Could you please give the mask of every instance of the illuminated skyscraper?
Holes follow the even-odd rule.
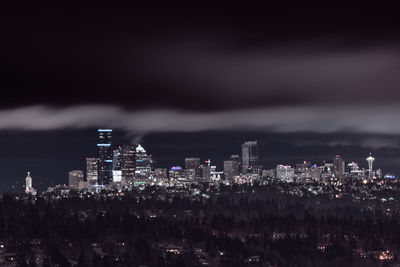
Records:
[[[258,154],[258,146],[257,141],[246,141],[242,146],[242,173],[246,173],[250,171],[254,168],[258,168],[259,167]]]
[[[73,170],[69,172],[69,187],[72,189],[78,189],[79,187],[79,183],[84,181],[84,175],[82,171],[80,170]]]
[[[111,146],[112,144],[112,129],[98,129],[99,141],[97,145],[99,154],[98,171],[98,185],[105,185],[109,184],[112,180],[112,165],[113,151]]]
[[[202,177],[202,175],[200,167],[200,158],[185,158],[185,169],[186,177],[187,179],[192,181]]]
[[[366,160],[368,163],[368,174],[369,172],[368,178],[371,179],[373,178],[373,163],[375,159],[376,158],[372,157],[371,152],[369,156],[369,157],[366,158]]]
[[[92,185],[93,185],[97,184],[98,178],[98,163],[99,159],[97,158],[86,158],[86,168],[87,182]]]
[[[116,183],[121,183],[122,179],[121,163],[122,155],[122,150],[121,146],[119,146],[113,150],[113,166],[112,164],[113,182]]]
[[[150,176],[152,171],[152,167],[153,163],[151,154],[150,156],[146,151],[139,143],[136,148],[136,155],[135,153],[136,165],[135,176],[139,179],[148,179]]]
[[[121,164],[122,178],[122,185],[127,185],[133,183],[135,175],[136,165],[136,145],[130,144],[128,145],[123,145],[122,150]]]

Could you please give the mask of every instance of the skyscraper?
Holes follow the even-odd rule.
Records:
[[[240,172],[240,157],[237,155],[232,155],[230,159],[231,160],[224,161],[224,171],[225,179],[228,180],[232,180],[234,176],[238,176]]]
[[[189,180],[195,180],[202,177],[202,175],[200,167],[200,158],[185,158],[185,168],[186,178]]]
[[[87,182],[92,185],[93,185],[97,184],[98,178],[98,163],[99,159],[97,158],[86,158],[86,168]]]
[[[150,177],[152,170],[153,163],[151,155],[147,154],[146,150],[139,144],[138,144],[136,148],[135,158],[136,160],[136,165],[135,176],[140,179],[147,179]]]
[[[69,172],[69,187],[72,189],[78,189],[79,187],[79,183],[84,181],[84,175],[82,171],[80,170],[73,170]]]
[[[136,145],[130,144],[128,145],[123,145],[122,150],[121,164],[122,178],[122,185],[127,185],[133,182],[135,176],[136,164]]]
[[[333,167],[334,173],[337,178],[342,178],[345,172],[345,162],[341,157],[340,155],[336,155],[333,160]]]
[[[99,141],[97,145],[99,154],[98,171],[98,184],[105,185],[109,184],[112,180],[112,163],[113,153],[111,145],[112,145],[112,129],[98,129]]]
[[[113,182],[116,183],[121,183],[122,179],[121,163],[122,155],[122,149],[120,145],[113,150],[113,162],[112,160],[113,166],[112,164]]]
[[[206,162],[205,160],[206,165],[200,165],[200,169],[202,174],[202,179],[206,180],[210,180],[211,174],[211,161],[209,158]]]
[[[257,141],[246,141],[242,146],[242,173],[246,173],[250,171],[254,168],[258,168],[259,163],[258,162],[258,146]]]

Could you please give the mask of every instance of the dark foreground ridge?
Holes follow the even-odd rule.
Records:
[[[0,253],[2,263],[11,266],[223,266],[370,266],[398,263],[400,252],[400,207],[395,199],[389,204],[376,195],[362,201],[353,197],[350,189],[344,189],[340,198],[331,193],[318,194],[301,187],[294,189],[283,183],[262,184],[223,186],[214,187],[198,185],[184,188],[151,186],[137,187],[130,191],[104,191],[97,194],[77,192],[65,194],[61,191],[44,194],[40,196],[5,194],[0,201]],[[397,185],[393,183],[393,189],[387,189],[386,195],[394,194]]]

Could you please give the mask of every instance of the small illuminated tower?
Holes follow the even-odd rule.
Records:
[[[27,175],[26,180],[25,178],[26,182],[25,189],[25,193],[28,194],[36,195],[36,191],[32,186],[32,179],[30,175],[30,172],[28,172]]]
[[[368,168],[369,174],[368,178],[371,179],[372,179],[372,177],[373,163],[375,159],[376,158],[372,157],[371,152],[369,156],[369,157],[366,158],[366,160],[368,163]]]
[[[28,170],[27,176],[25,180],[26,180],[26,183],[25,192],[29,192],[32,187],[32,179],[30,175],[30,173]]]

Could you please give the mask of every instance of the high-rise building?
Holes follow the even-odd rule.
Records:
[[[98,163],[99,159],[97,158],[86,158],[86,168],[87,182],[92,185],[93,185],[97,184],[98,178]]]
[[[226,180],[232,180],[233,178],[234,177],[239,175],[240,171],[240,157],[237,155],[232,155],[230,159],[231,160],[224,161],[224,175]]]
[[[135,175],[136,161],[136,145],[132,144],[128,144],[130,145],[123,145],[122,150],[121,164],[122,178],[122,185],[127,185],[133,183]]]
[[[113,150],[113,162],[112,160],[113,166],[112,164],[113,183],[121,183],[122,179],[121,161],[122,157],[122,149],[120,145]]]
[[[202,179],[207,180],[209,180],[211,177],[211,163],[210,158],[209,160],[205,161],[206,165],[200,165],[200,167],[202,175]]]
[[[152,172],[153,163],[151,154],[150,156],[146,151],[139,143],[136,148],[136,155],[135,153],[136,165],[135,176],[139,179],[148,179],[150,176]]]
[[[84,181],[84,175],[83,171],[79,170],[73,170],[69,172],[69,187],[72,189],[79,189],[79,183]]]
[[[336,177],[339,178],[343,177],[343,176],[345,172],[345,162],[341,157],[340,155],[336,155],[333,160],[333,170]]]
[[[25,188],[25,193],[27,194],[36,195],[36,190],[33,188],[32,183],[32,179],[30,175],[30,172],[28,172],[26,177],[25,180],[26,183]]]
[[[187,180],[193,181],[202,177],[202,175],[200,167],[200,158],[185,158],[185,171]]]
[[[121,146],[117,146],[113,151],[113,155],[112,168],[114,170],[121,170],[121,166],[122,152],[122,148]]]
[[[257,141],[246,141],[242,146],[242,172],[245,173],[252,172],[253,168],[259,168],[258,150],[258,146]]]
[[[98,184],[105,185],[109,184],[112,180],[112,165],[113,151],[111,146],[112,144],[112,129],[98,129],[99,141],[97,145],[99,154],[98,171]]]

